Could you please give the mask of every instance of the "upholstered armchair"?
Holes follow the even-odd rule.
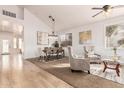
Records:
[[[74,58],[74,56],[72,56],[71,47],[68,47],[69,61],[71,69],[72,72],[77,71],[88,71],[88,74],[90,74],[90,66],[89,59],[79,58]]]

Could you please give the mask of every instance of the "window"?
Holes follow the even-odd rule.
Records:
[[[23,39],[19,38],[19,49],[22,49],[22,40]]]
[[[14,36],[13,43],[14,48],[17,48],[17,37],[16,39]]]
[[[3,42],[2,47],[3,45],[2,52],[3,53],[9,53],[9,40],[5,40],[1,41]]]

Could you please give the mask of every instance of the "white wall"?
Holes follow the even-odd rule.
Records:
[[[112,49],[106,49],[105,46],[105,36],[104,38],[105,32],[105,28],[107,25],[111,25],[119,23],[124,23],[124,16],[120,16],[120,17],[113,18],[97,22],[90,24],[75,28],[61,32],[59,33],[69,33],[71,32],[73,36],[72,35],[73,41],[73,46],[72,44],[74,51],[75,55],[76,54],[82,55],[83,49],[83,45],[80,45],[79,42],[79,32],[90,30],[92,31],[92,43],[95,47],[95,50],[105,55],[110,55],[108,56],[112,55],[113,51],[110,50]],[[124,49],[119,49],[117,53],[122,56],[124,56]]]
[[[2,9],[11,10],[16,12],[18,16],[24,17],[24,10],[22,8],[18,8],[18,6],[14,5],[0,5],[0,26],[4,25],[2,23],[2,21],[8,21],[9,23],[8,27],[9,26],[10,26],[14,24],[20,25],[24,26],[24,23],[23,22],[25,21],[20,18],[15,18],[3,15],[2,14]],[[9,28],[12,29],[13,29],[13,27]],[[12,23],[12,24],[11,25],[11,23]]]
[[[26,9],[24,9],[24,56],[25,58],[29,58],[38,57],[39,56],[39,52],[38,48],[41,47],[45,47],[43,45],[39,46],[38,44],[37,46],[37,31],[45,32],[49,32],[50,30],[51,29],[40,20],[37,18],[31,13]]]
[[[23,21],[24,17],[24,8],[22,7],[20,7],[16,5],[0,5],[0,15],[2,15],[2,11],[3,9],[7,11],[9,11],[15,13],[16,13],[17,20],[18,19],[22,19]]]

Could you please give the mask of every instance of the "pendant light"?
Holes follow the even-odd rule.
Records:
[[[49,16],[49,18],[52,22],[52,33],[47,36],[51,37],[57,37],[59,36],[55,34],[55,19],[51,16]]]

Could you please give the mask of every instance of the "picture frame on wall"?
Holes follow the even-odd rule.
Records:
[[[91,30],[86,30],[88,31],[79,32],[79,44],[90,44],[92,39],[92,35]]]
[[[105,46],[106,48],[110,48],[115,47],[124,48],[124,23],[117,23],[119,24],[115,24],[106,26],[105,35]]]
[[[49,41],[48,43],[49,40],[48,39],[48,33],[47,32],[43,32],[37,31],[37,45],[48,45]]]

